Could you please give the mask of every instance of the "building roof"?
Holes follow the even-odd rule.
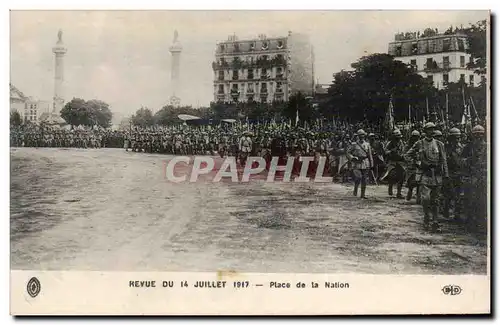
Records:
[[[10,98],[16,100],[20,100],[24,101],[28,100],[28,97],[26,96],[18,89],[13,85],[10,83],[9,82],[10,90]]]

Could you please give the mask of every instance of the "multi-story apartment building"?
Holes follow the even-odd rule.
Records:
[[[49,101],[37,100],[31,97],[25,96],[21,91],[11,84],[10,85],[10,112],[17,111],[21,117],[21,119],[25,122],[29,121],[34,123],[38,122],[42,114],[50,111],[51,104]]]
[[[258,102],[287,101],[290,95],[300,91],[309,96],[314,90],[314,62],[313,49],[308,36],[301,34],[293,34],[289,31],[288,36],[268,38],[264,35],[260,35],[257,39],[239,40],[234,36],[230,36],[227,41],[218,43],[215,53],[215,62],[213,62],[214,80],[214,101],[233,102],[260,101]]]
[[[477,86],[485,76],[480,76],[474,73],[474,70],[466,68],[471,59],[471,55],[466,52],[468,44],[466,35],[457,30],[453,31],[449,30],[441,35],[437,30],[427,29],[422,33],[399,33],[395,35],[395,41],[389,44],[388,54],[393,56],[398,60],[413,66],[420,75],[427,78],[433,82],[434,86],[440,89],[444,88],[450,82],[457,82],[461,79],[470,85]]]

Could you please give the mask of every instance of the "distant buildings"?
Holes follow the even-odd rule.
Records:
[[[289,33],[288,36],[268,38],[264,35],[260,35],[258,39],[240,40],[231,35],[227,41],[218,43],[215,53],[215,60],[212,66],[214,73],[214,101],[231,102],[239,102],[256,101],[260,102],[287,101],[291,95],[300,91],[307,95],[312,95],[314,88],[314,59],[313,48],[307,35]]]
[[[461,79],[471,85],[477,86],[481,81],[482,77],[474,73],[474,70],[466,68],[471,59],[471,55],[466,52],[468,44],[466,35],[462,33],[457,29],[454,31],[450,30],[440,35],[438,31],[428,28],[422,33],[400,33],[395,35],[395,41],[389,43],[388,54],[392,55],[396,59],[413,66],[419,74],[433,82],[434,86],[440,89],[445,87],[450,82],[457,82]]]
[[[20,115],[23,122],[27,122],[28,121],[34,123],[38,122],[42,114],[50,112],[51,108],[51,103],[48,101],[37,100],[31,97],[27,96],[14,86],[15,85],[10,84],[10,111],[12,112],[17,111]]]

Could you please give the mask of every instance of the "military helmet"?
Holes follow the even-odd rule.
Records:
[[[434,136],[442,136],[443,135],[441,131],[439,130],[435,130],[433,133]]]
[[[472,133],[475,134],[483,134],[485,133],[485,129],[480,125],[476,125],[472,130]]]
[[[424,129],[428,129],[435,128],[436,126],[433,122],[429,122],[424,125]]]
[[[413,132],[412,130],[411,136],[420,136],[420,134],[418,130],[414,130]]]
[[[363,129],[359,129],[357,132],[357,135],[366,135],[366,133]]]
[[[396,136],[400,136],[402,135],[400,130],[398,129],[394,129],[393,131],[393,135]]]
[[[368,137],[375,137],[375,134],[374,133],[370,133],[369,132]]]
[[[452,136],[459,136],[461,135],[461,131],[457,128],[452,128],[451,130],[450,128],[449,135]]]

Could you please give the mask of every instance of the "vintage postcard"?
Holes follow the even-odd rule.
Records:
[[[29,11],[13,10],[10,14],[10,304],[11,315],[317,315],[490,314],[490,79],[490,11]]]

